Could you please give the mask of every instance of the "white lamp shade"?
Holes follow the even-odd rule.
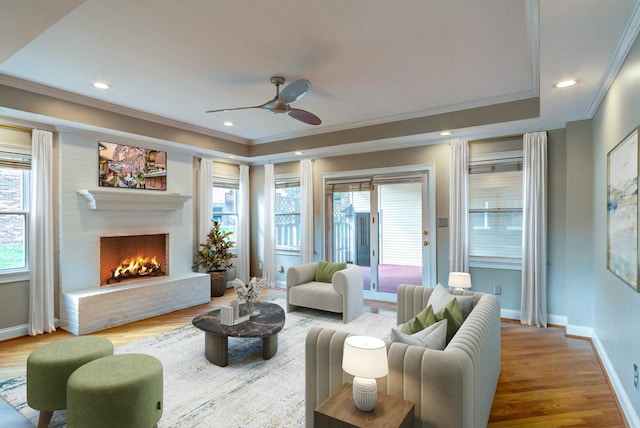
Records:
[[[450,287],[457,288],[471,288],[472,285],[470,275],[469,273],[461,272],[450,272],[448,282]]]
[[[388,374],[388,363],[385,343],[380,339],[367,336],[350,336],[345,340],[342,366],[344,371],[354,376],[372,379],[383,377]]]

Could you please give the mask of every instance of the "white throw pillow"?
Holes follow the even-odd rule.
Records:
[[[393,327],[391,333],[391,341],[403,343],[410,345],[418,346],[436,350],[443,350],[446,345],[447,321],[448,320],[444,319],[418,332],[411,335],[406,334],[401,331],[402,324],[397,327]]]
[[[437,284],[431,294],[427,303],[427,306],[431,305],[435,314],[454,298],[457,300],[464,319],[466,319],[473,308],[474,298],[473,296],[455,296],[446,288],[440,284]]]
[[[442,308],[454,298],[450,291],[440,284],[438,283],[434,288],[430,296],[426,306],[431,305],[434,312],[435,313],[439,312]]]

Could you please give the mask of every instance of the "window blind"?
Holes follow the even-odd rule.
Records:
[[[469,253],[471,257],[520,259],[522,254],[522,158],[517,158],[489,160],[471,164],[469,168]]]

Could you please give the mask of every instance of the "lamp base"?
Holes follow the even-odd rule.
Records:
[[[353,384],[353,396],[356,406],[359,410],[367,412],[373,410],[377,401],[377,384],[375,379],[362,378],[358,377],[354,377]]]

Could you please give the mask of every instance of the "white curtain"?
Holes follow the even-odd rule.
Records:
[[[469,272],[468,242],[468,226],[469,220],[468,199],[469,201],[468,145],[468,141],[455,141],[450,144],[450,187],[449,210],[449,272]]]
[[[208,232],[209,232],[212,226],[212,220],[213,197],[212,193],[213,179],[213,162],[211,158],[204,157],[200,159],[200,163],[198,181],[198,245],[206,242]]]
[[[250,227],[249,220],[250,216],[249,207],[249,166],[240,164],[238,214],[239,217],[238,221],[237,244],[238,256],[236,264],[236,277],[247,283],[250,281],[250,270],[249,266],[250,258],[250,254],[249,250],[250,246],[249,240]]]
[[[523,155],[523,247],[522,274],[521,313],[521,323],[541,327],[547,327],[546,290],[546,173],[547,151],[547,137],[546,132],[537,132],[524,134]]]
[[[275,197],[275,189],[274,164],[265,164],[264,192],[264,204],[263,227],[263,277],[269,286],[275,286],[276,271],[275,260]]]
[[[308,159],[300,161],[301,191],[301,223],[302,227],[301,240],[301,263],[309,263],[313,261],[314,255],[314,242],[313,219],[313,162]]]
[[[30,280],[29,335],[35,335],[55,331],[54,316],[54,250],[53,209],[52,200],[54,193],[51,185],[53,176],[52,171],[53,163],[52,156],[53,136],[52,132],[33,129],[32,134],[32,154],[31,177],[29,236],[29,270]]]

